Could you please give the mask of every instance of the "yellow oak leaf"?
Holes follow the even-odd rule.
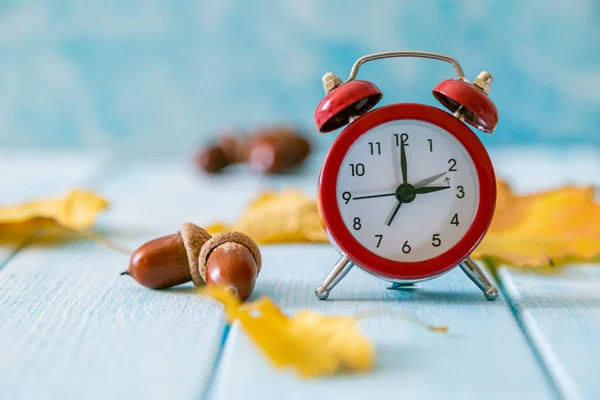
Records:
[[[472,256],[488,261],[493,266],[503,263],[516,266],[532,266],[559,265],[569,262],[593,261],[600,260],[600,205],[595,200],[593,188],[569,186],[536,194],[523,196],[515,195],[505,183],[498,181],[498,190],[497,207],[490,229]]]
[[[214,224],[209,226],[204,229],[210,234],[215,235],[219,233],[236,230],[235,228],[221,223],[216,223]]]
[[[357,317],[331,317],[308,311],[301,311],[290,317],[286,315],[268,298],[261,298],[254,302],[242,305],[234,294],[224,288],[208,286],[204,291],[223,304],[229,321],[237,320],[242,327],[267,357],[273,365],[279,368],[291,368],[302,377],[309,378],[332,375],[341,371],[356,372],[364,372],[373,369],[375,351],[371,342],[361,334]]]
[[[78,231],[92,226],[98,213],[108,206],[108,202],[93,192],[77,190],[73,190],[61,197],[38,200],[11,206],[0,207],[0,231],[4,230],[9,232],[11,236],[21,230],[33,229],[46,226],[49,221],[51,226],[57,223],[66,228]]]
[[[308,197],[298,190],[294,189],[286,189],[279,192],[266,192],[250,203],[237,222],[230,227],[225,224],[218,223],[208,227],[208,232],[213,234],[232,229],[244,232],[260,244],[277,243],[319,242],[324,243],[328,242],[318,214],[316,201]]]

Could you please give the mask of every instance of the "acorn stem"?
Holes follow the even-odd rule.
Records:
[[[121,272],[120,275],[121,276],[126,275],[130,275],[129,271],[126,270],[126,271]]]

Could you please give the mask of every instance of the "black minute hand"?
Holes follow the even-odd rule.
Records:
[[[431,187],[423,187],[415,189],[415,193],[418,194],[423,194],[435,192],[448,189],[451,187],[449,186],[435,186]]]

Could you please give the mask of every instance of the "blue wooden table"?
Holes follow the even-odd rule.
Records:
[[[330,245],[298,245],[262,246],[263,266],[253,298],[266,294],[290,313],[303,308],[334,315],[347,315],[362,311],[376,311],[379,316],[364,319],[360,326],[376,346],[376,368],[370,373],[304,381],[288,371],[275,370],[261,355],[237,324],[228,327],[220,304],[195,295],[190,284],[160,292],[147,289],[118,274],[128,265],[128,257],[89,241],[74,241],[52,246],[26,240],[0,247],[0,399],[278,399],[359,399],[391,397],[409,399],[595,399],[600,398],[598,363],[600,356],[600,267],[592,265],[570,266],[553,274],[533,274],[508,267],[499,268],[496,281],[502,292],[497,301],[489,303],[461,271],[456,270],[409,291],[388,291],[384,283],[356,269],[338,286],[329,301],[317,301],[313,292],[339,256]],[[205,224],[218,220],[234,220],[247,202],[263,189],[296,186],[313,196],[321,158],[318,154],[297,174],[286,177],[258,177],[242,170],[217,178],[197,174],[188,159],[172,157],[123,157],[101,152],[1,150],[0,155],[0,203],[4,204],[42,196],[58,195],[75,186],[94,189],[109,199],[112,207],[98,220],[97,231],[132,249],[149,239],[176,232],[183,221]],[[600,184],[600,154],[592,149],[576,149],[568,152],[539,149],[502,149],[491,154],[499,176],[511,182],[517,192],[528,192],[570,183]],[[399,312],[412,314],[433,324],[450,326],[449,334],[434,334],[393,315]]]

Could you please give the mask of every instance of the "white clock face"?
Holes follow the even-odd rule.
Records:
[[[464,236],[474,219],[479,201],[479,188],[477,174],[472,159],[462,144],[449,133],[437,126],[426,122],[414,120],[397,120],[376,127],[360,136],[349,149],[342,163],[337,180],[337,201],[344,223],[356,240],[373,253],[390,260],[406,262],[415,262],[430,259],[449,250]]]

